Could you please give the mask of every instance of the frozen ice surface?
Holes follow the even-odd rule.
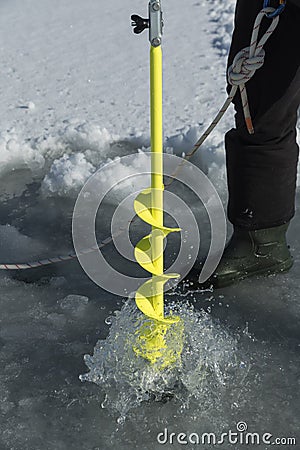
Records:
[[[76,261],[19,272],[0,272],[0,450],[90,450],[129,449],[156,450],[161,447],[155,437],[166,428],[175,433],[235,431],[236,422],[247,421],[249,431],[300,438],[299,358],[300,204],[298,195],[298,209],[288,234],[295,263],[290,272],[276,277],[254,278],[220,291],[191,294],[178,291],[167,296],[168,304],[179,309],[187,324],[184,370],[157,374],[150,370],[143,361],[131,358],[123,343],[131,340],[130,327],[137,311],[132,303],[103,291],[91,282]],[[85,180],[101,166],[124,155],[136,152],[142,160],[149,145],[148,41],[145,34],[138,38],[130,31],[130,13],[144,14],[139,0],[128,3],[117,0],[106,2],[70,0],[12,0],[0,3],[1,117],[0,144],[0,262],[13,263],[66,254],[72,249],[71,220],[75,199]],[[166,150],[177,155],[187,152],[214,116],[225,97],[225,69],[232,28],[235,0],[185,1],[174,0],[163,4],[165,23],[163,46],[164,62],[164,133]],[[223,142],[224,134],[233,124],[232,108],[192,160],[210,176],[225,205],[226,189]],[[139,188],[139,179],[129,180],[115,190],[97,218],[97,236],[100,240],[109,237],[111,213],[125,194]],[[192,196],[175,186],[175,192],[185,197],[203,227],[208,222]],[[125,271],[126,265],[108,244],[104,256]],[[119,163],[113,176],[131,174],[134,168]],[[169,245],[166,250],[168,259],[176,250]],[[223,446],[227,449],[242,450],[239,446]],[[133,232],[144,233],[141,224]],[[182,448],[179,443],[168,448]],[[201,242],[207,247],[206,237]]]

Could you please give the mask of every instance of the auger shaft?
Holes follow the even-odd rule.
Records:
[[[162,55],[161,42],[163,21],[160,0],[149,0],[149,19],[143,19],[136,15],[131,16],[135,33],[140,34],[145,28],[149,28],[150,54],[150,113],[151,135],[151,187],[146,189],[139,193],[134,202],[134,208],[137,215],[152,228],[151,233],[143,237],[137,244],[134,251],[135,257],[140,266],[153,275],[137,289],[135,296],[136,305],[147,318],[145,322],[136,331],[136,341],[133,347],[134,352],[146,359],[152,364],[157,363],[161,369],[179,361],[183,346],[183,324],[179,317],[171,314],[165,318],[164,313],[164,285],[169,280],[180,276],[175,273],[164,273],[164,241],[169,233],[180,231],[180,228],[170,228],[164,226],[163,199],[163,128],[162,105]],[[174,345],[169,345],[166,335]]]
[[[162,107],[162,51],[161,46],[155,47],[151,46],[150,51],[150,99],[151,121],[151,209],[153,218],[157,221],[160,226],[163,227],[163,130]],[[164,271],[164,259],[163,255],[164,241],[164,235],[155,233],[156,227],[152,225],[152,232],[154,231],[152,239],[152,260],[160,276]],[[163,282],[159,283],[156,281],[153,285],[154,291],[154,295],[152,299],[154,309],[160,317],[164,318],[164,305]]]

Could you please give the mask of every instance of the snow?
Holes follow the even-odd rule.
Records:
[[[78,192],[78,190],[92,174],[94,169],[93,165],[86,160],[85,155],[80,153],[69,155],[65,154],[60,158],[55,160],[52,164],[49,172],[43,180],[42,188],[45,195],[49,195],[54,194],[58,195],[69,194],[72,189]]]
[[[170,295],[173,301],[188,301],[208,314],[203,330],[208,327],[210,335],[223,337],[215,346],[204,337],[199,351],[205,353],[205,344],[231,367],[239,367],[235,384],[231,374],[225,387],[216,381],[223,378],[218,365],[208,364],[214,377],[207,376],[207,383],[195,401],[190,397],[188,406],[182,397],[165,403],[135,403],[122,392],[79,381],[79,376],[87,371],[83,356],[101,347],[101,340],[107,338],[116,310],[123,308],[125,300],[103,291],[91,282],[76,261],[20,272],[0,272],[0,450],[79,449],[157,449],[156,435],[167,425],[171,431],[218,431],[235,427],[237,421],[246,420],[252,431],[263,431],[284,436],[299,436],[299,317],[299,243],[300,221],[299,208],[288,235],[295,262],[290,273],[274,278],[246,280],[240,288],[230,287],[219,292]],[[147,15],[147,2],[112,0],[108,2],[69,0],[11,0],[0,2],[1,117],[0,140],[0,263],[15,263],[65,254],[72,251],[71,222],[74,203],[83,184],[96,170],[112,160],[118,161],[117,169],[109,174],[112,179],[133,175],[135,169],[122,163],[120,156],[137,153],[137,162],[146,161],[145,151],[149,150],[149,44],[146,32],[140,36],[133,35],[130,25],[130,14]],[[164,131],[165,151],[179,156],[188,152],[226,99],[225,84],[226,56],[230,45],[235,0],[163,0],[164,21],[163,52],[164,80]],[[233,126],[233,110],[232,106],[216,129],[193,158],[193,162],[208,174],[225,204],[227,199],[224,148],[224,133]],[[115,206],[128,194],[140,190],[140,180],[129,178],[111,193],[98,218],[100,241],[110,235],[110,219]],[[201,232],[208,230],[205,217],[192,196],[177,188],[201,219]],[[105,254],[117,266],[126,266],[108,245]],[[124,374],[114,372],[120,354],[109,354],[116,365],[106,377],[124,378]],[[117,419],[122,406],[122,399],[130,407],[124,423]],[[115,329],[103,348],[111,351],[112,336],[123,339]],[[134,238],[145,231],[140,223],[134,227]],[[172,255],[177,249],[170,239],[167,247]],[[197,380],[190,378],[189,383],[195,391]],[[228,351],[231,342],[235,343],[236,349]],[[107,407],[108,403],[115,405],[112,412]]]
[[[7,40],[5,26],[0,31],[1,42],[5,43],[0,52],[4,75],[2,81],[2,113],[1,154],[3,175],[10,173],[12,168],[27,168],[33,180],[46,176],[46,185],[52,196],[56,189],[59,195],[68,189],[68,180],[62,187],[63,174],[56,169],[58,160],[66,154],[96,150],[98,157],[92,161],[85,156],[95,167],[99,167],[99,152],[106,158],[108,151],[107,145],[115,140],[128,140],[134,143],[140,135],[144,135],[144,142],[140,140],[139,146],[146,146],[149,138],[148,45],[146,34],[136,37],[130,30],[129,16],[134,9],[144,12],[139,2],[132,2],[129,10],[126,4],[104,6],[99,14],[98,8],[92,0],[81,3],[55,2],[38,9],[35,3],[28,0],[18,6],[2,5],[3,14],[14,29],[14,38]],[[179,132],[192,145],[194,136],[199,135],[221,104],[214,101],[216,91],[224,96],[225,58],[218,58],[216,52],[208,52],[207,47],[210,43],[202,37],[209,33],[214,39],[225,30],[217,28],[214,22],[206,21],[204,27],[199,27],[199,19],[194,21],[194,15],[211,8],[210,4],[188,2],[186,6],[186,19],[181,23],[178,6],[165,3],[164,8],[165,21],[164,56],[164,129],[166,140]],[[227,15],[217,8],[214,13],[208,12],[214,21],[218,14],[222,23],[232,19],[233,2],[229,2]],[[222,146],[223,133],[226,129],[225,121],[212,139],[214,148]],[[225,50],[230,38],[230,30],[219,45]],[[77,178],[77,169],[74,163],[71,178]],[[204,154],[212,143],[208,142],[204,149]],[[194,128],[193,136],[189,132],[189,126]],[[71,191],[74,183],[69,182]],[[190,45],[192,37],[195,45]],[[19,13],[14,15],[15,8]]]

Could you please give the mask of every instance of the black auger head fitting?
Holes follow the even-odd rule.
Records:
[[[135,28],[133,30],[135,34],[139,34],[149,27],[149,19],[145,19],[137,15],[131,15],[131,19],[132,21],[131,25]]]

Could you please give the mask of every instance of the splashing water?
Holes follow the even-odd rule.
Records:
[[[180,316],[184,324],[184,343],[181,359],[170,367],[161,369],[155,364],[151,364],[143,358],[137,356],[133,349],[135,342],[135,331],[148,319],[140,313],[131,299],[128,299],[120,311],[115,311],[114,316],[110,317],[111,328],[106,340],[99,340],[95,347],[93,356],[85,355],[84,360],[90,371],[86,374],[80,376],[81,381],[89,381],[101,386],[105,393],[105,399],[101,406],[119,415],[118,423],[123,423],[128,412],[133,409],[150,400],[160,402],[172,398],[188,409],[190,401],[194,399],[206,410],[216,407],[216,403],[220,403],[220,397],[226,395],[233,385],[242,384],[250,368],[243,356],[243,362],[239,361],[237,348],[238,338],[233,336],[227,331],[206,312],[197,310],[187,302],[170,302],[166,308],[166,313],[172,312]],[[173,336],[167,334],[165,343],[176,351],[176,343]]]

